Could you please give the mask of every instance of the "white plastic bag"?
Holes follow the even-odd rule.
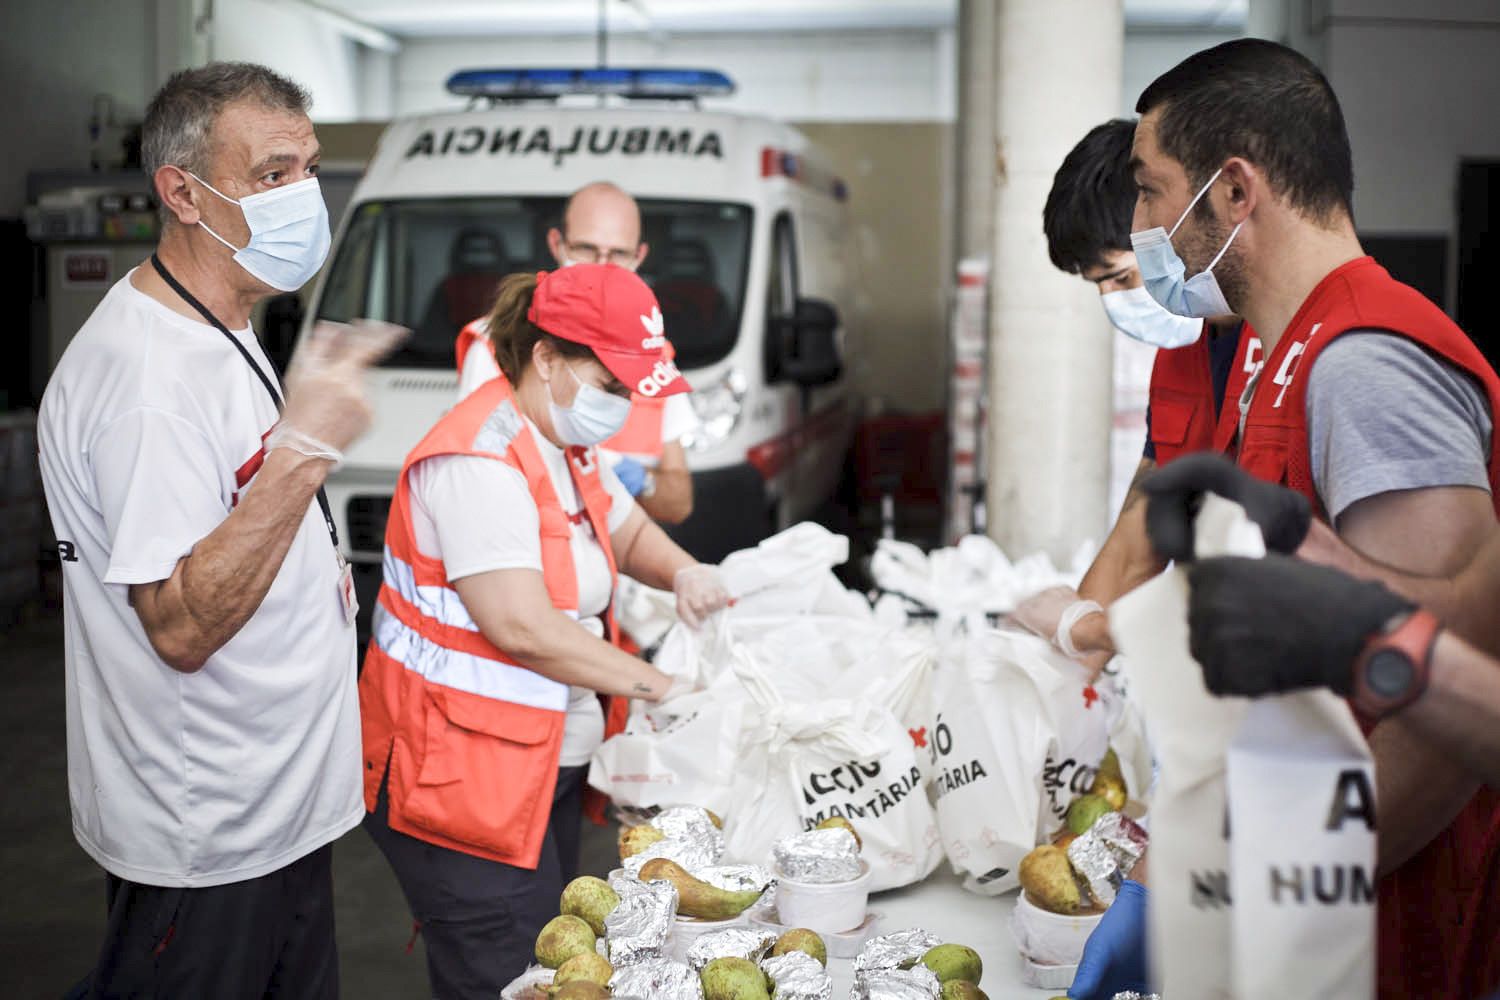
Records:
[[[863,842],[862,855],[871,867],[871,892],[908,884],[926,877],[941,859],[941,846],[910,733],[895,714],[916,696],[931,669],[931,654],[888,633],[884,644],[872,627],[847,624],[842,642],[832,620],[825,620],[820,630],[831,649],[868,649],[871,659],[844,664],[830,676],[824,656],[802,654],[799,662],[765,655],[772,649],[789,650],[787,645],[767,640],[767,627],[744,623],[754,642],[734,642],[733,669],[750,698],[730,805],[725,812],[726,855],[752,863],[771,864],[774,842],[832,816],[849,818]]]
[[[1186,573],[1175,568],[1118,600],[1110,609],[1111,631],[1126,657],[1131,681],[1160,759],[1160,778],[1151,814],[1152,965],[1164,995],[1253,1000],[1266,996],[1360,998],[1373,996],[1375,835],[1363,822],[1364,784],[1374,788],[1368,750],[1346,706],[1327,692],[1306,692],[1252,703],[1240,698],[1215,698],[1204,687],[1201,670],[1188,651]],[[1238,506],[1209,494],[1198,516],[1195,549],[1201,554],[1265,555],[1259,532]]]
[[[1307,691],[1253,702],[1228,752],[1227,777],[1231,829],[1230,858],[1235,895],[1232,920],[1234,993],[1236,997],[1297,996],[1367,1000],[1375,995],[1376,888],[1375,773],[1369,749],[1346,703],[1327,691]]]
[[[994,896],[1016,887],[1019,860],[1058,827],[1073,796],[1086,791],[1108,746],[1110,723],[1105,701],[1086,681],[1081,667],[1057,655],[1045,641],[1026,633],[1007,630],[953,638],[946,644],[935,676],[932,720],[921,734],[930,762],[930,778],[941,837],[950,862],[970,890]]]

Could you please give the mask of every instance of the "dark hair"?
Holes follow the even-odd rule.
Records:
[[[142,163],[148,176],[164,165],[182,166],[200,173],[206,170],[212,126],[225,107],[240,100],[254,100],[268,109],[306,115],[312,103],[309,93],[297,84],[261,65],[238,62],[216,62],[174,73],[149,102],[142,128]]]
[[[1327,222],[1341,210],[1352,215],[1353,173],[1349,138],[1339,103],[1327,79],[1310,60],[1286,46],[1259,39],[1238,39],[1195,53],[1158,78],[1142,93],[1135,110],[1142,115],[1160,109],[1155,138],[1162,152],[1181,162],[1194,189],[1202,186],[1230,157],[1242,157],[1263,170],[1271,187],[1295,209],[1320,222]]]
[[[527,318],[537,283],[537,276],[534,272],[512,273],[501,280],[496,301],[487,318],[487,332],[500,369],[513,386],[518,385],[521,377],[531,363],[533,349],[536,343],[544,341],[565,358],[596,359],[594,352],[587,346],[555,336],[540,329]]]
[[[1043,225],[1050,257],[1056,268],[1076,275],[1091,267],[1106,267],[1104,253],[1131,249],[1129,234],[1137,192],[1129,163],[1135,124],[1131,120],[1115,119],[1093,128],[1067,155],[1055,175],[1043,212]]]

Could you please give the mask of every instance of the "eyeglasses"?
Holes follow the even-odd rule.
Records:
[[[633,249],[614,249],[606,250],[592,244],[568,242],[564,244],[564,249],[570,259],[579,263],[606,263],[632,271],[637,269],[637,251]]]

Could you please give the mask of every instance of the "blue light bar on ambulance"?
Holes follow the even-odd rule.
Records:
[[[496,68],[461,70],[449,77],[445,89],[458,96],[514,100],[533,98],[552,98],[569,95],[616,95],[629,98],[686,100],[710,96],[727,96],[734,92],[735,84],[720,71],[673,68]]]

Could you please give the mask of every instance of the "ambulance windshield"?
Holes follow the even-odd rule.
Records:
[[[454,369],[456,335],[466,323],[489,312],[499,280],[509,273],[555,268],[547,246],[546,232],[558,222],[564,201],[560,197],[503,197],[392,200],[358,205],[335,256],[318,308],[319,318],[343,321],[364,316],[410,326],[415,334],[384,365],[397,368]],[[742,204],[641,198],[643,238],[651,249],[639,272],[658,296],[680,367],[689,371],[724,359],[736,344],[744,296],[753,210]]]

